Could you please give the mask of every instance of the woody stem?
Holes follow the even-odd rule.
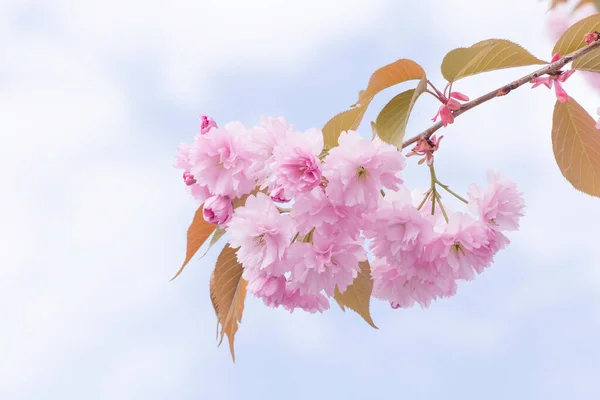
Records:
[[[461,105],[460,109],[452,112],[455,118],[467,111],[494,98],[503,96],[536,78],[548,74],[556,74],[563,67],[570,62],[583,56],[593,50],[600,47],[600,39],[599,39],[563,57],[557,61],[537,70],[501,87],[479,97],[471,101]],[[407,140],[402,143],[402,150],[421,139],[427,139],[443,126],[443,122],[441,120],[419,134]],[[431,85],[436,91],[435,87]]]

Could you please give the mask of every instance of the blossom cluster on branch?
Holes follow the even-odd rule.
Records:
[[[514,42],[502,39],[490,39],[450,51],[442,60],[441,71],[447,82],[443,91],[436,88],[418,63],[402,58],[375,71],[354,105],[330,119],[323,128],[298,131],[283,118],[263,117],[258,126],[247,127],[237,121],[221,125],[208,116],[201,116],[200,131],[192,143],[179,145],[175,167],[182,170],[183,183],[200,205],[188,230],[186,259],[174,278],[178,276],[205,242],[210,250],[227,233],[227,241],[218,258],[210,279],[210,296],[220,328],[220,344],[226,334],[234,358],[233,340],[242,316],[247,291],[269,306],[313,313],[327,311],[333,298],[343,310],[350,308],[375,328],[370,312],[371,296],[389,303],[392,308],[427,307],[436,299],[455,295],[459,281],[472,280],[492,264],[496,254],[510,243],[506,232],[517,230],[526,205],[516,183],[488,170],[486,187],[471,186],[462,196],[440,181],[435,168],[435,155],[440,149],[442,136],[436,137],[435,132],[456,122],[456,118],[473,108],[509,93],[528,83],[554,89],[556,98],[551,136],[555,160],[563,176],[575,189],[600,198],[600,125],[569,95],[563,86],[576,71],[600,73],[600,15],[595,14],[576,23],[561,34],[552,51],[551,62],[539,59]],[[543,66],[527,75],[473,99],[452,88],[458,80],[488,71],[535,65]],[[379,92],[399,83],[416,80],[416,87],[400,93],[386,104],[372,123],[372,136],[369,140],[356,131],[372,100]],[[405,140],[405,132],[413,106],[424,93],[441,102],[430,128]],[[421,157],[416,164],[430,170],[427,190],[408,190],[401,175],[414,156]],[[464,209],[451,210],[446,198],[455,197]]]
[[[394,308],[412,306],[415,302],[427,307],[434,298],[455,295],[457,280],[470,280],[492,263],[494,254],[510,242],[502,232],[516,229],[525,203],[514,182],[502,179],[494,173],[488,172],[488,188],[472,186],[469,192],[469,203],[473,216],[460,211],[435,215],[431,207],[443,207],[440,193],[430,191],[420,197],[412,195],[403,184],[401,174],[406,159],[396,148],[377,139],[367,140],[354,131],[341,132],[338,147],[324,151],[322,131],[315,129],[298,133],[281,118],[263,118],[261,126],[249,128],[234,122],[221,127],[203,128],[193,144],[180,146],[177,167],[183,169],[183,179],[197,201],[204,203],[203,216],[207,222],[218,225],[230,233],[229,245],[237,251],[237,259],[243,268],[243,279],[248,281],[248,291],[273,307],[281,306],[291,311],[298,308],[311,312],[322,311],[329,307],[328,297],[333,297],[336,289],[343,294],[358,275],[360,261],[367,261],[367,250],[372,253],[371,272],[374,284],[373,296],[390,302]],[[249,194],[242,206],[233,209],[233,200]]]

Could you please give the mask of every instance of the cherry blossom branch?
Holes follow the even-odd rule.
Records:
[[[460,109],[452,112],[455,118],[469,110],[494,98],[504,96],[508,94],[512,91],[529,82],[534,79],[547,74],[556,74],[563,67],[570,62],[584,55],[597,48],[600,48],[600,39],[597,39],[588,45],[538,70],[488,93],[481,96],[467,103],[461,105]],[[429,128],[417,135],[407,140],[402,143],[402,150],[421,139],[427,139],[443,126],[443,122],[441,121],[436,123]]]

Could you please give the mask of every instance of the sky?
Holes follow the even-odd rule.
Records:
[[[554,159],[550,139],[554,94],[543,88],[523,88],[466,113],[444,131],[443,146],[436,158],[439,179],[464,193],[470,183],[484,184],[487,168],[515,180],[524,193],[527,209],[519,231],[509,234],[512,244],[497,256],[495,264],[474,281],[460,284],[457,296],[435,302],[427,309],[392,310],[387,303],[373,301],[372,316],[380,330],[374,330],[351,311],[342,312],[335,304],[322,316],[268,308],[250,296],[236,339],[236,364],[232,363],[227,347],[216,348],[215,321],[207,284],[218,249],[192,261],[177,281],[169,282],[184,258],[186,230],[197,206],[187,194],[179,171],[172,168],[177,144],[193,140],[202,114],[211,115],[220,125],[235,119],[252,126],[263,116],[283,116],[301,130],[322,126],[331,116],[353,104],[374,70],[401,57],[421,63],[432,81],[444,86],[438,67],[446,51],[490,38],[512,39],[545,60],[553,55],[545,24],[547,3],[533,0],[480,1],[312,0],[289,2],[271,0],[71,1],[0,0],[0,176],[4,189],[0,194],[0,399],[121,399],[125,400],[198,399],[337,399],[397,398],[416,399],[599,399],[600,272],[599,267],[600,201],[573,189],[562,177]],[[521,68],[464,79],[454,89],[475,97],[531,71]],[[600,98],[577,73],[564,86],[594,116]],[[409,136],[427,127],[437,107],[434,101],[422,96],[407,127]],[[410,161],[404,178],[412,188],[427,186],[427,170]],[[373,103],[364,121],[374,120],[379,109],[408,83],[384,91]],[[370,134],[368,122],[360,130]]]

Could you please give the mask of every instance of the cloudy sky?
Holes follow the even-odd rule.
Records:
[[[208,295],[208,278],[218,250],[193,261],[177,281],[168,282],[183,260],[186,230],[196,206],[183,187],[179,171],[172,168],[176,145],[191,140],[197,131],[199,114],[210,114],[220,123],[235,120],[257,125],[261,115],[284,116],[298,128],[321,127],[328,118],[352,104],[374,70],[399,58],[412,58],[425,68],[431,80],[443,86],[439,65],[446,51],[492,37],[515,40],[541,58],[550,59],[552,44],[545,33],[546,2],[531,0],[482,1],[306,0],[299,2],[268,0],[156,0],[54,1],[0,0],[0,177],[4,187],[0,195],[0,399],[124,399],[365,399],[369,398],[532,399],[599,399],[600,249],[600,201],[575,191],[561,176],[552,155],[550,137],[553,93],[543,88],[531,90],[526,87],[465,114],[443,132],[446,137],[437,160],[439,178],[464,193],[469,183],[483,184],[487,167],[516,180],[525,194],[527,213],[520,231],[510,235],[513,244],[498,256],[495,265],[474,281],[462,284],[456,297],[434,303],[429,309],[392,310],[386,303],[374,302],[372,314],[380,329],[375,331],[356,315],[334,307],[322,316],[266,309],[260,301],[249,297],[236,343],[237,364],[233,365],[227,347],[216,349],[214,313]],[[463,80],[454,88],[474,97],[527,72],[527,67]],[[589,110],[595,111],[600,99],[576,73],[564,87]],[[437,106],[433,100],[423,97],[411,118],[409,134],[428,126]],[[427,171],[411,162],[405,178],[414,187],[427,185]],[[377,110],[400,89],[394,87],[377,98],[364,121],[374,120]]]

